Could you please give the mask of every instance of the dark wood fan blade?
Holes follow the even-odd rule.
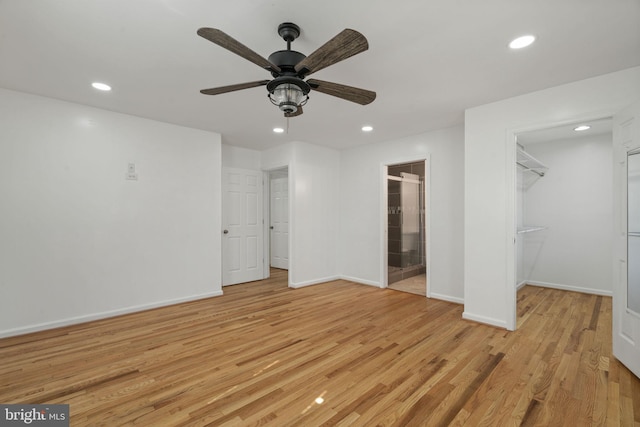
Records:
[[[297,64],[295,67],[296,72],[305,76],[315,72],[362,52],[368,50],[368,43],[365,37],[360,33],[351,29],[345,29],[340,33]]]
[[[298,107],[296,112],[292,113],[285,113],[284,116],[288,118],[295,117],[300,115],[303,114],[303,110],[302,107]]]
[[[208,89],[204,89],[200,91],[202,94],[209,95],[214,95],[226,93],[255,87],[262,86],[266,85],[270,80],[262,80],[260,81],[250,82],[238,84],[231,85],[220,87]]]
[[[374,101],[376,97],[376,92],[335,83],[313,79],[309,79],[307,82],[313,90],[344,99],[356,103],[363,105],[366,105]]]
[[[203,28],[198,29],[197,34],[206,39],[238,55],[263,68],[278,73],[282,72],[280,68],[252,50],[220,30],[212,28],[203,27]]]

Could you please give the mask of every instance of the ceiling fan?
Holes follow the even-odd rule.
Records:
[[[313,90],[363,105],[371,103],[376,97],[376,93],[368,90],[315,79],[303,80],[309,75],[368,49],[368,42],[362,34],[352,29],[345,29],[308,56],[296,51],[291,50],[291,44],[300,34],[300,28],[292,23],[284,23],[278,26],[278,33],[287,44],[287,49],[274,52],[266,59],[220,30],[212,28],[201,28],[196,32],[200,36],[240,56],[269,71],[274,78],[270,80],[263,80],[201,90],[201,94],[216,95],[266,85],[269,99],[284,112],[285,117],[294,117],[303,113],[302,107],[309,99],[308,93]]]

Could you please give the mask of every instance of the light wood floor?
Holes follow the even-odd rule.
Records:
[[[605,425],[638,426],[640,422],[640,381],[611,356],[611,298],[525,286],[518,294],[518,331],[512,332],[461,320],[462,306],[405,293],[339,281],[294,290],[286,288],[286,272],[275,271],[271,280],[226,287],[222,296],[75,326],[0,340],[0,403],[69,403],[72,426],[127,425],[158,426],[320,426],[560,425],[573,426]]]

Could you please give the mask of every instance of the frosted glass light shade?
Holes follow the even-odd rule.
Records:
[[[307,97],[303,92],[301,88],[294,84],[290,83],[284,83],[277,86],[270,95],[271,102],[278,106],[280,110],[286,113],[292,113],[296,112],[299,106],[306,102]]]

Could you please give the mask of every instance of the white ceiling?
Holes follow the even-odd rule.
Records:
[[[394,139],[463,123],[464,109],[521,94],[640,65],[640,0],[328,0],[55,0],[0,0],[0,87],[66,100],[124,113],[221,133],[224,143],[261,150],[294,140],[341,148]],[[292,48],[307,55],[345,28],[352,28],[366,35],[371,49],[316,73],[312,77],[377,91],[377,100],[365,107],[313,91],[303,115],[289,120],[289,134],[274,134],[271,129],[288,125],[279,110],[268,101],[264,86],[212,97],[199,94],[200,89],[271,78],[265,70],[196,35],[198,27],[217,27],[265,57],[286,46],[277,33],[278,24],[289,21],[298,24],[303,32]],[[537,35],[537,43],[520,51],[511,51],[505,46],[514,37],[529,33]],[[103,81],[113,86],[113,92],[101,93],[90,87],[92,81]],[[367,123],[376,129],[365,135],[359,129]]]
[[[606,134],[612,135],[613,127],[613,121],[611,117],[601,118],[602,119],[584,121],[541,129],[533,131],[524,132],[517,135],[517,140],[519,144],[526,146],[533,144],[566,140]],[[576,126],[587,125],[591,128],[583,131],[575,131]]]

